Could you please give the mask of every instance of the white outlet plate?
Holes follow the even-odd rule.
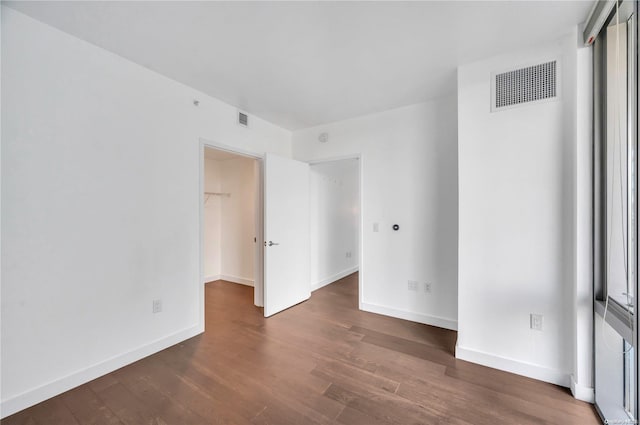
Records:
[[[373,232],[379,232],[379,223],[375,222],[374,224],[373,222]]]
[[[154,313],[158,313],[162,311],[162,300],[160,299],[155,299],[153,300],[152,311]]]
[[[418,286],[418,282],[416,281],[409,280],[408,283],[408,290],[411,291],[418,291],[419,287]]]
[[[533,330],[542,331],[543,327],[543,315],[541,314],[532,314],[534,313],[530,314],[530,328]]]
[[[427,293],[431,293],[432,289],[432,283],[430,282],[425,282],[424,285],[424,291]]]

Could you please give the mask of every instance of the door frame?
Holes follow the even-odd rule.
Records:
[[[204,172],[205,148],[209,148],[224,151],[256,160],[257,169],[256,177],[256,233],[254,275],[254,305],[264,307],[264,260],[263,249],[264,241],[264,161],[265,153],[259,153],[205,138],[199,137],[198,151],[199,159],[199,192],[198,196],[199,226],[199,247],[198,251],[199,277],[198,284],[201,292],[200,313],[200,321],[203,331],[205,322],[204,265],[203,259],[204,249]],[[358,175],[359,199],[359,224],[358,293],[358,309],[362,310],[364,290],[364,280],[365,272],[363,262],[365,249],[364,240],[364,233],[365,229],[364,222],[364,159],[361,152],[347,155],[336,156],[304,161],[311,165],[350,159],[358,159],[359,169]]]
[[[199,214],[199,285],[201,293],[200,322],[204,330],[205,317],[204,313],[204,288],[205,282],[203,257],[204,253],[204,176],[205,147],[227,152],[255,160],[257,171],[256,176],[255,229],[254,274],[254,306],[263,307],[264,288],[263,271],[264,267],[263,248],[263,210],[264,206],[263,189],[263,167],[264,153],[258,153],[222,143],[213,140],[199,137],[199,204],[198,208]]]
[[[359,183],[358,181],[359,193],[359,216],[358,255],[358,306],[359,310],[362,310],[364,287],[364,275],[365,277],[363,262],[365,246],[364,241],[364,232],[365,228],[364,223],[364,197],[363,193],[364,185],[364,164],[363,155],[359,153],[315,159],[306,161],[311,166],[319,164],[344,160],[354,159],[358,160],[358,164],[359,168],[358,173]]]

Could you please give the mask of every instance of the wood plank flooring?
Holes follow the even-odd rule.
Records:
[[[408,424],[598,424],[599,420],[592,405],[574,400],[567,389],[454,359],[455,332],[359,311],[357,307],[357,273],[313,293],[310,300],[268,319],[263,319],[262,310],[252,306],[253,288],[222,281],[206,284],[206,332],[198,336],[2,420],[5,425],[142,424],[343,424],[347,425]]]

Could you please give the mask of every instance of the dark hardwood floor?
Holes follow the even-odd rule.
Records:
[[[253,288],[222,281],[206,284],[206,332],[198,336],[4,419],[1,424],[63,425],[84,424],[324,424],[329,423],[373,425],[382,424],[599,424],[593,406],[573,399],[567,389],[458,360],[452,355],[456,332],[358,311],[357,306],[357,275],[352,275],[313,293],[311,300],[265,320],[261,310],[252,305]]]

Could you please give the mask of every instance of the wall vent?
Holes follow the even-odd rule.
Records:
[[[245,113],[239,111],[238,114],[238,123],[239,125],[244,127],[248,127],[248,115]]]
[[[500,73],[493,74],[492,83],[493,88],[492,93],[492,111],[497,111],[518,106],[527,103],[552,100],[558,97],[558,80],[557,76],[558,68],[558,64],[556,60],[547,62],[523,68]]]

